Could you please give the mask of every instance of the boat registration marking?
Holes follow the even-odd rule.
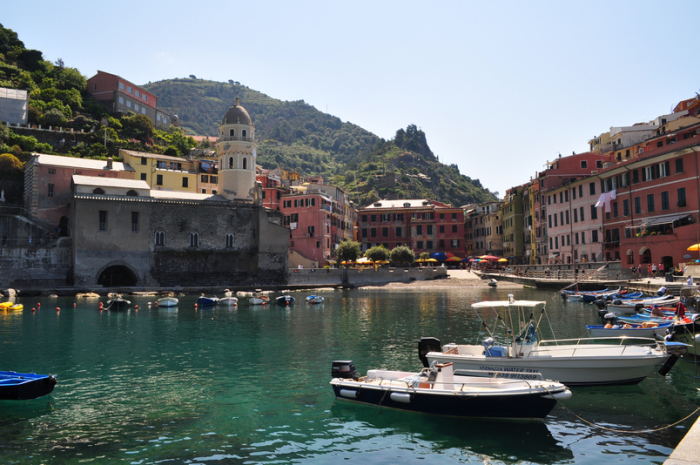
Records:
[[[489,372],[489,376],[498,373],[499,378],[515,379],[532,380],[539,379],[541,373],[538,369],[515,367],[502,367],[484,366],[480,366],[478,370]]]

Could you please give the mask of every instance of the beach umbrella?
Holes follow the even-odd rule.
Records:
[[[451,256],[446,259],[446,261],[451,262],[460,262],[463,260],[459,257],[455,256]]]
[[[420,259],[416,259],[415,262],[417,263],[421,263],[425,262],[425,259],[419,258]]]
[[[480,258],[486,260],[498,260],[499,257],[496,257],[492,255],[485,255],[478,258]]]
[[[500,263],[504,263],[508,262],[508,259],[504,258],[500,258],[502,259],[498,259],[499,264]]]
[[[444,253],[440,252],[438,252],[431,254],[431,258],[436,260],[437,261],[443,261],[447,259],[447,257]]]
[[[700,243],[696,244],[694,244],[687,248],[687,251],[699,251],[700,249]]]
[[[433,263],[437,263],[438,261],[439,260],[432,258],[430,258],[425,260],[427,262]]]

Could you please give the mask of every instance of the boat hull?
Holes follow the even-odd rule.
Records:
[[[427,354],[428,363],[444,363],[453,362],[455,372],[476,370],[508,373],[505,377],[513,379],[551,379],[569,386],[631,385],[638,383],[654,372],[657,367],[668,359],[669,355],[660,350],[642,346],[615,346],[599,344],[595,345],[552,346],[552,349],[531,351],[528,356],[515,358],[511,357],[495,357],[460,355],[432,352]],[[611,347],[620,349],[615,355],[609,353]]]
[[[218,298],[200,297],[199,297],[196,302],[197,305],[202,307],[213,306],[217,305],[219,300]]]
[[[556,404],[557,400],[547,393],[513,394],[499,394],[487,395],[470,391],[461,392],[455,391],[432,392],[428,389],[392,388],[369,385],[348,380],[334,379],[331,383],[337,399],[361,404],[379,406],[413,412],[462,417],[494,418],[539,419],[545,418]]]
[[[607,328],[603,325],[587,325],[586,327],[590,336],[593,337],[630,337],[653,338],[665,335],[666,331],[671,328],[671,323],[662,323],[657,327],[644,328],[640,326],[632,328]]]
[[[0,400],[28,400],[44,396],[50,394],[53,390],[57,382],[55,377],[48,375],[42,375],[11,372],[0,372]]]
[[[167,297],[165,298],[161,298],[157,300],[157,305],[160,307],[174,307],[178,305],[179,301],[177,298],[171,297]]]

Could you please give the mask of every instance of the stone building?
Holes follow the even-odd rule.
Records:
[[[73,247],[72,280],[76,286],[197,286],[218,285],[227,287],[286,282],[288,263],[288,229],[282,225],[282,214],[263,208],[261,187],[255,180],[255,150],[254,127],[246,111],[238,103],[227,112],[220,128],[224,135],[216,146],[221,148],[219,179],[221,190],[219,195],[151,189],[146,181],[74,175],[72,179],[73,195],[70,215]]]

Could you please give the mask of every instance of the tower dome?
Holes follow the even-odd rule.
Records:
[[[237,97],[236,100],[235,105],[230,107],[224,116],[222,123],[222,125],[235,124],[241,124],[252,125],[252,121],[246,109],[239,104],[239,100]]]

